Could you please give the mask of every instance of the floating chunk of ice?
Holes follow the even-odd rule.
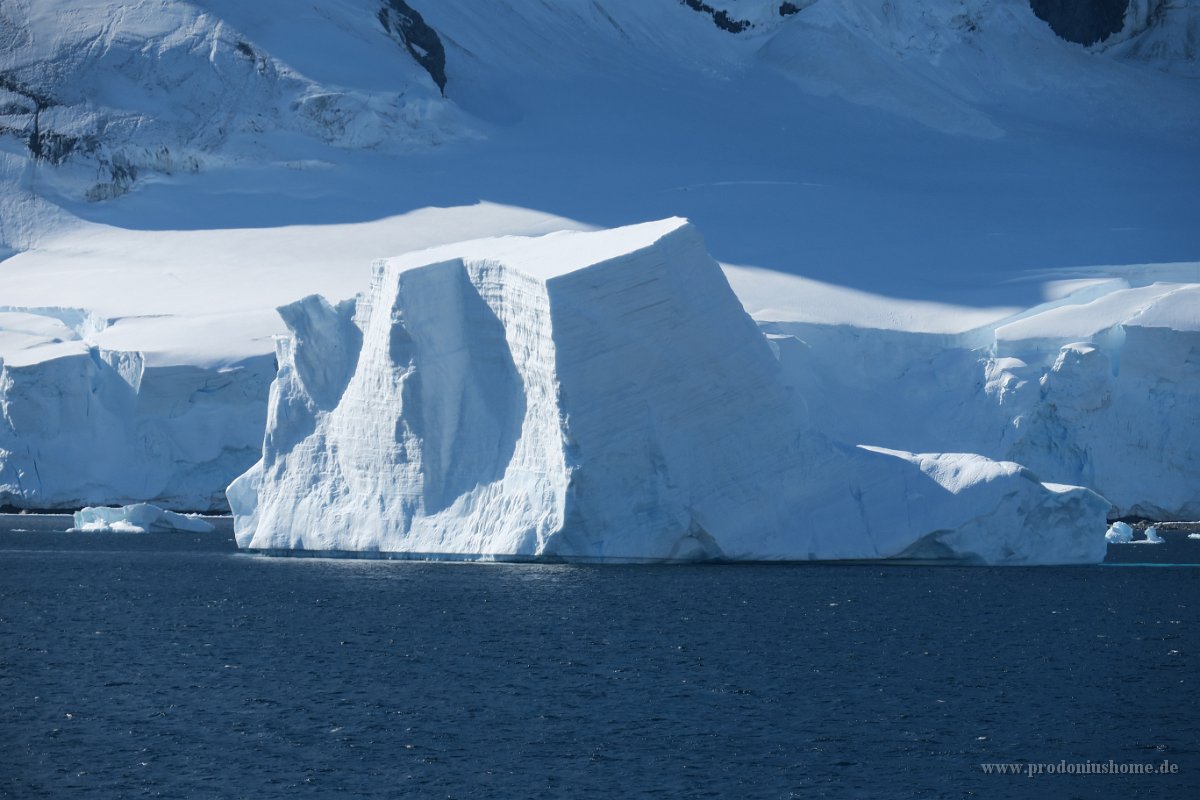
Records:
[[[68,532],[99,533],[138,533],[187,532],[206,533],[215,530],[214,526],[204,520],[162,509],[153,505],[141,503],[120,507],[88,507],[74,513],[74,527]]]
[[[1133,535],[1133,528],[1126,523],[1118,521],[1112,524],[1105,535],[1106,540],[1111,543],[1128,543],[1132,541]]]

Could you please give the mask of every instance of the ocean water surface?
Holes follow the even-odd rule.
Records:
[[[1200,785],[1200,714],[1197,710],[1200,568],[1120,566],[998,569],[875,565],[599,566],[498,565],[269,558],[238,554],[227,534],[134,536],[24,532],[0,527],[0,797],[739,797],[1194,797]],[[1164,774],[1034,774],[1029,765],[1168,764]],[[987,774],[981,764],[1021,764],[1019,774]],[[1176,535],[1175,547],[1200,546]]]

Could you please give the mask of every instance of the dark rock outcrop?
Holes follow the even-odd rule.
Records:
[[[58,104],[50,95],[26,85],[9,74],[0,73],[0,88],[23,98],[28,102],[21,104],[10,104],[3,109],[4,115],[31,116],[31,123],[24,129],[7,125],[0,125],[0,132],[26,136],[26,147],[36,161],[47,161],[56,165],[61,163],[81,145],[80,138],[42,129],[41,113]]]
[[[701,0],[680,0],[684,5],[698,12],[709,15],[718,27],[731,33],[739,33],[751,27],[752,23],[746,20],[737,19],[730,16],[726,11],[716,9]]]
[[[1030,0],[1030,5],[1035,14],[1047,23],[1058,36],[1066,40],[1087,46],[1102,41],[1122,29],[1125,13],[1130,0]]]
[[[426,23],[420,14],[403,0],[386,0],[378,13],[378,18],[386,31],[399,39],[410,54],[429,74],[444,96],[447,79],[445,71],[445,52],[444,47],[436,31]]]

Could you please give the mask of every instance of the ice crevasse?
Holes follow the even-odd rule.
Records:
[[[314,295],[279,309],[291,333],[277,342],[278,374],[271,388],[262,459],[227,490],[240,547],[268,551],[317,550],[459,558],[559,559],[584,561],[950,558],[986,563],[1070,563],[1102,560],[1107,501],[1087,489],[1043,483],[1020,465],[967,454],[917,454],[835,442],[809,424],[803,399],[783,381],[777,355],[737,299],[696,229],[679,218],[606,231],[488,239],[419,252],[375,263],[369,291],[335,306]]]

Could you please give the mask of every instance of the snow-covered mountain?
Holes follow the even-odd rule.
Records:
[[[277,162],[289,138],[300,137],[338,147],[420,152],[471,133],[471,123],[449,103],[441,102],[440,88],[403,45],[403,37],[384,26],[362,2],[332,2],[302,7],[237,2],[163,3],[93,0],[67,3],[7,3],[0,21],[4,55],[0,73],[0,106],[5,136],[23,143],[38,166],[39,192],[57,191],[97,202],[127,193],[141,180],[235,165]]]
[[[859,0],[563,0],[554,4],[465,0],[261,0],[12,0],[0,6],[0,506],[46,507],[149,500],[180,508],[222,508],[223,486],[260,456],[277,336],[289,332],[275,308],[317,293],[336,303],[367,289],[371,260],[480,237],[613,227],[678,215],[691,219],[773,347],[811,417],[840,441],[915,452],[966,451],[1027,464],[1043,479],[1100,489],[1121,513],[1186,517],[1198,507],[1195,340],[1200,253],[1200,85],[1196,80],[1200,2],[1145,0],[1080,4],[1018,0],[884,3]]]

